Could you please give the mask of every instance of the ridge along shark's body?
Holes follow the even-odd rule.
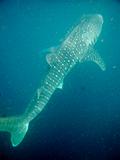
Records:
[[[89,15],[82,17],[80,24],[77,25],[63,42],[53,53],[47,55],[47,60],[50,65],[51,66],[48,74],[47,74],[42,86],[38,88],[31,102],[28,106],[24,114],[18,117],[12,117],[0,118],[0,131],[6,131],[11,133],[11,140],[12,144],[14,147],[18,145],[23,139],[28,129],[29,123],[32,120],[40,113],[45,106],[56,89],[62,87],[63,80],[70,70],[74,67],[77,62],[92,61],[93,61],[99,65],[102,70],[105,70],[105,65],[104,63],[97,52],[93,49],[93,45],[94,45],[98,37],[101,32],[103,21],[103,19],[101,15],[97,14],[93,15]]]

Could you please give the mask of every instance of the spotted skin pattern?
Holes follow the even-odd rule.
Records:
[[[37,91],[25,113],[25,120],[30,121],[36,117],[42,110],[45,106],[56,89],[59,85],[64,79],[65,77],[78,61],[82,60],[86,55],[89,49],[89,47],[93,46],[99,35],[101,31],[103,20],[101,15],[89,15],[85,17],[83,17],[80,24],[76,26],[73,30],[64,41],[61,45],[61,46],[56,49],[56,53],[54,55],[54,59],[52,63],[51,61],[51,67],[49,72],[44,81],[43,85],[39,88],[38,87]],[[92,34],[91,39],[90,38],[90,34]]]
[[[95,14],[93,15],[87,15],[82,17],[80,22],[65,39],[62,43],[55,51],[55,53],[53,53],[46,59],[48,60],[50,65],[50,69],[43,82],[43,83],[37,90],[31,101],[23,114],[19,116],[9,117],[0,117],[0,131],[6,131],[10,133],[11,135],[11,142],[13,147],[15,147],[21,143],[25,136],[27,132],[29,126],[29,122],[35,118],[43,109],[46,105],[50,99],[55,90],[56,90],[63,81],[66,76],[75,65],[80,62],[89,61],[87,60],[93,61],[98,64],[101,68],[103,70],[105,70],[105,66],[104,63],[99,55],[93,48],[94,45],[97,40],[97,39],[101,32],[103,21],[103,17],[99,14]]]

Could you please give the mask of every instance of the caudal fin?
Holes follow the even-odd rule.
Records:
[[[6,118],[0,118],[0,131],[9,132],[11,135],[11,142],[13,147],[15,147],[21,143],[24,137],[25,136],[28,129],[29,123],[25,121],[24,120],[22,117],[10,117]]]

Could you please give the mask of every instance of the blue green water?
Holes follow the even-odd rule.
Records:
[[[57,46],[64,40],[65,36],[79,21],[81,16],[85,14],[99,13],[103,16],[104,22],[102,32],[95,47],[103,58],[106,64],[107,70],[103,73],[98,66],[91,62],[77,65],[65,79],[63,90],[58,90],[56,91],[43,111],[30,125],[29,131],[21,144],[16,148],[12,148],[9,134],[5,133],[0,133],[0,160],[56,160],[120,160],[120,73],[120,1],[116,0],[103,0],[105,1],[97,0],[65,0],[59,1],[51,0],[0,0],[0,116],[5,116],[18,115],[23,113],[38,85],[43,81],[46,74],[49,69],[45,59],[45,54],[44,50],[52,46]]]

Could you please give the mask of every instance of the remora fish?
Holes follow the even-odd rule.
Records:
[[[0,131],[5,131],[10,133],[11,135],[11,142],[14,147],[20,144],[24,137],[28,129],[29,123],[32,120],[41,112],[46,105],[52,95],[56,89],[57,88],[62,88],[64,78],[69,72],[78,62],[91,61],[92,61],[98,64],[100,68],[104,71],[105,69],[105,65],[103,61],[99,55],[93,48],[94,45],[97,40],[98,36],[100,35],[103,23],[103,17],[99,14],[95,14],[93,15],[87,15],[82,17],[81,20],[80,24],[78,24],[66,38],[62,43],[60,46],[55,49],[53,49],[54,53],[52,52],[53,53],[47,55],[47,60],[50,65],[50,69],[47,75],[46,76],[42,86],[38,88],[32,100],[25,111],[24,114],[18,117],[1,117],[0,120]]]

